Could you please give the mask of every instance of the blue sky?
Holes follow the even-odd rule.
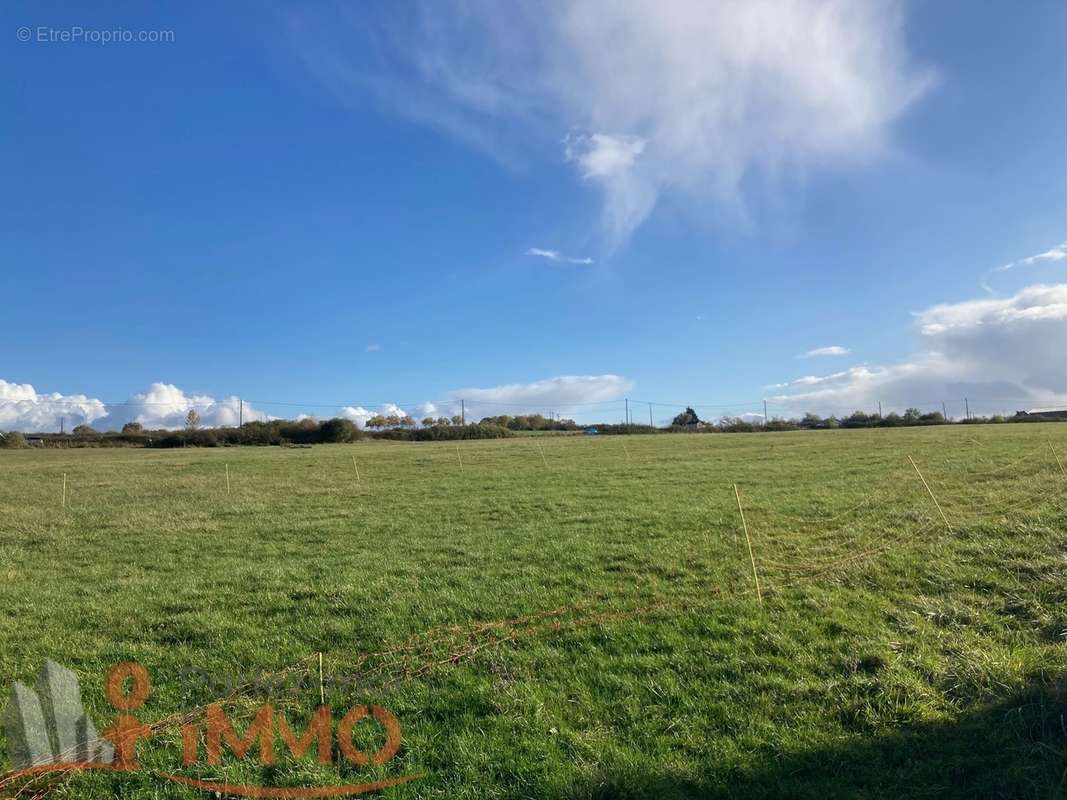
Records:
[[[1067,402],[1067,115],[1065,111],[1067,4],[1035,1],[1022,7],[958,2],[626,3],[563,0],[550,6],[496,3],[143,5],[118,3],[93,12],[76,3],[5,3],[2,9],[2,143],[0,428],[55,428],[59,417],[108,427],[132,417],[172,425],[188,402],[200,403],[209,421],[229,422],[233,396],[249,399],[250,413],[362,416],[391,402],[414,414],[451,411],[462,396],[478,413],[557,412],[586,419],[620,417],[622,397],[658,402],[656,420],[671,416],[673,403],[708,404],[705,414],[759,412],[766,397],[775,415],[945,403],[959,416],[964,395],[983,413]],[[169,42],[61,41],[75,27],[90,31],[169,31]],[[843,354],[803,356],[833,345]]]

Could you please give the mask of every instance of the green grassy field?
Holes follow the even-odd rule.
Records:
[[[102,696],[103,673],[116,661],[137,660],[150,669],[154,689],[140,717],[157,721],[226,695],[236,680],[264,679],[236,696],[231,709],[235,720],[269,697],[301,726],[319,701],[318,652],[335,720],[353,703],[376,703],[392,710],[402,725],[404,748],[381,768],[327,767],[282,758],[273,768],[246,761],[186,769],[183,774],[272,786],[336,785],[420,772],[427,777],[384,792],[396,798],[787,797],[803,798],[1064,797],[1067,793],[1067,480],[1051,445],[1067,458],[1067,425],[1002,425],[747,435],[667,435],[640,437],[539,437],[441,444],[371,442],[310,448],[0,451],[0,670],[5,690],[15,679],[31,684],[47,657],[78,672],[87,707],[100,728],[115,715]],[[65,775],[26,786],[24,797],[47,787],[54,797],[201,797],[151,773],[180,769],[180,736],[166,726],[140,752],[144,772]],[[907,457],[913,457],[947,518],[947,525]],[[358,734],[371,750],[381,734],[362,724]],[[753,557],[738,513],[735,483],[746,515]]]

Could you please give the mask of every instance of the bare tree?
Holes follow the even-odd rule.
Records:
[[[185,425],[186,429],[190,430],[194,430],[198,429],[201,423],[201,418],[197,411],[193,408],[190,408],[186,416]]]

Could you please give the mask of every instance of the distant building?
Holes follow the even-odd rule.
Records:
[[[1048,419],[1067,420],[1067,408],[1041,408],[1018,412],[1015,416],[1020,417],[1026,416],[1029,417],[1038,417]]]

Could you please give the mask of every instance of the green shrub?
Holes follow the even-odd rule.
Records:
[[[596,424],[588,427],[596,430],[599,435],[625,435],[646,434],[655,433],[656,429],[647,425],[625,424]]]
[[[408,429],[388,429],[376,434],[377,438],[410,441],[441,441],[479,439],[505,438],[513,435],[510,430],[499,425],[482,423],[465,425],[436,425],[412,430]]]
[[[12,431],[5,434],[0,434],[0,448],[15,449],[20,449],[27,448],[28,444],[23,434],[17,431]]]
[[[731,433],[747,433],[756,432],[759,428],[753,423],[738,417],[723,417],[720,421],[718,426],[721,431]]]
[[[686,407],[685,411],[675,416],[672,422],[672,426],[677,427],[683,427],[696,425],[702,422],[692,407]]]
[[[319,427],[320,441],[326,443],[345,443],[354,441],[359,438],[359,430],[352,421],[342,418],[334,418],[321,423]]]

